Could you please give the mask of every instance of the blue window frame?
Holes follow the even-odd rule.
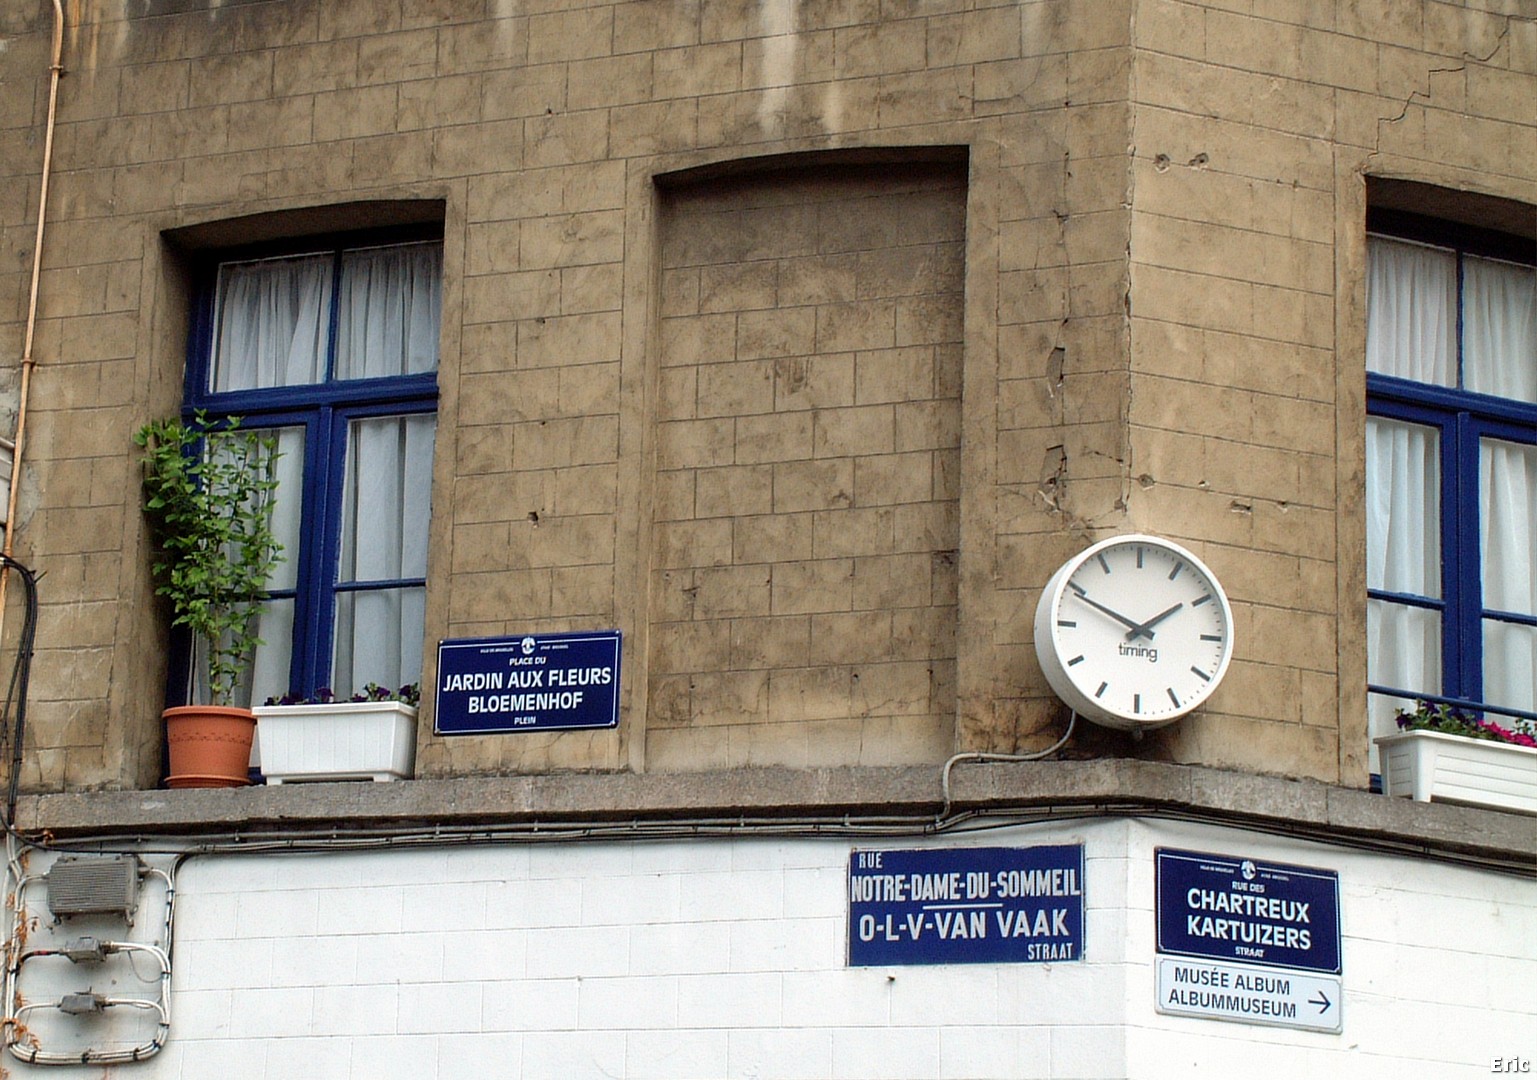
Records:
[[[1410,214],[1379,212],[1370,217],[1372,272],[1368,298],[1368,476],[1369,680],[1373,735],[1388,734],[1394,711],[1412,697],[1449,701],[1519,721],[1537,720],[1537,594],[1530,583],[1537,552],[1532,540],[1537,508],[1537,263],[1532,239],[1455,226]]]
[[[435,427],[442,265],[441,228],[412,227],[222,252],[200,263],[185,392],[185,410],[243,417],[243,427],[274,433],[280,447],[277,530],[285,545],[285,560],[271,581],[259,631],[265,641],[242,688],[254,701],[285,693],[308,694],[325,685],[344,695],[374,681],[392,687],[420,679],[432,449]],[[193,657],[189,676],[195,682],[200,664]]]

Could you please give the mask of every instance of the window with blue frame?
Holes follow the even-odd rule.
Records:
[[[419,679],[423,647],[427,544],[436,404],[442,270],[442,234],[415,230],[350,235],[295,246],[256,248],[224,253],[202,266],[187,373],[186,409],[244,417],[243,425],[276,437],[280,481],[274,525],[286,551],[259,617],[262,640],[242,694],[256,703],[288,692],[306,694],[326,685],[344,696],[372,682],[394,688]],[[193,656],[191,678],[200,679],[202,659]]]
[[[1368,257],[1367,423],[1368,673],[1371,735],[1389,734],[1398,708],[1420,695],[1482,708],[1496,721],[1532,721],[1537,715],[1537,271],[1532,238],[1461,227],[1407,213],[1377,212],[1369,218]]]

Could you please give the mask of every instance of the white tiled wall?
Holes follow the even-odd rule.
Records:
[[[457,1080],[464,1077],[807,1078],[940,1077],[1487,1076],[1494,1056],[1537,1057],[1537,889],[1529,880],[1186,823],[1106,820],[1035,826],[924,841],[743,838],[647,843],[591,842],[283,856],[204,856],[187,861],[177,878],[173,1038],[159,1057],[111,1073],[148,1079]],[[1161,1015],[1154,1010],[1153,856],[1155,846],[1195,848],[1339,871],[1344,927],[1344,1030],[1339,1036]],[[845,962],[847,860],[851,849],[966,843],[1024,846],[1076,842],[1087,848],[1085,960],[1062,964],[849,968]],[[88,970],[24,975],[23,992],[47,997],[50,978],[85,983]],[[5,1062],[12,1075],[101,1076],[102,1069],[43,1069]],[[160,897],[151,891],[133,935],[153,936]],[[31,944],[90,931],[49,927],[45,912]]]

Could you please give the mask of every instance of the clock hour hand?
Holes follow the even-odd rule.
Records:
[[[1185,605],[1181,602],[1172,606],[1151,619],[1132,627],[1126,635],[1126,640],[1130,641],[1140,636],[1145,637],[1151,640],[1154,636],[1151,631],[1152,627],[1163,621],[1182,608]]]
[[[1088,597],[1085,592],[1074,583],[1069,581],[1069,585],[1080,600],[1099,611],[1111,617],[1136,632],[1141,631],[1141,626],[1133,620]]]

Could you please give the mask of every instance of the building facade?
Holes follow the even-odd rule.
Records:
[[[1406,693],[1484,704],[1515,727],[1532,719],[1537,674],[1537,13],[1525,1],[553,0],[72,3],[0,12],[1,324],[15,452],[6,549],[41,578],[25,729],[12,723],[15,923],[61,948],[83,933],[163,950],[15,965],[11,1072],[32,1074],[28,1048],[151,1076],[1186,1076],[1264,1062],[1331,1075],[1476,1072],[1537,1057],[1530,989],[1537,981],[1537,832],[1530,814],[1373,795],[1379,737]],[[277,528],[285,544],[248,693],[423,683],[411,780],[164,791],[162,707],[185,701],[199,669],[156,595],[134,433],[149,420],[203,409],[273,433],[281,449]],[[1037,659],[1036,604],[1056,569],[1096,541],[1128,533],[1169,539],[1199,558],[1227,589],[1232,662],[1204,706],[1170,723],[1121,729],[1072,720]],[[859,855],[1006,861],[1066,848],[1081,868],[1072,956],[860,960]],[[1207,956],[1212,979],[1255,970],[1302,993],[1301,1019],[1207,1000],[1184,1009],[1160,980],[1181,951],[1161,931],[1176,852],[1333,882],[1334,970],[1309,949],[1289,968]],[[440,645],[618,631],[612,726],[469,724],[453,705]],[[131,854],[138,894],[131,930],[101,911],[53,920],[49,868],[85,852]],[[84,982],[171,1008],[67,1000]],[[13,584],[5,630],[12,652],[26,619]]]

